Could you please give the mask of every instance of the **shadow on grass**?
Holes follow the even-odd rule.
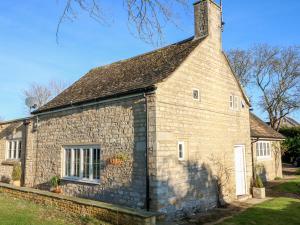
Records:
[[[252,208],[248,209],[244,212],[238,215],[237,215],[230,219],[224,221],[221,225],[236,225],[249,224],[276,225],[280,225],[299,224],[300,218],[300,200],[288,198],[277,198],[258,205]]]

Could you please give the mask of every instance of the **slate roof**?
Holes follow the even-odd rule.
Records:
[[[269,126],[259,118],[255,115],[252,113],[250,113],[250,119],[251,137],[254,138],[258,138],[277,139],[285,139],[285,137],[279,133]]]
[[[161,82],[174,72],[203,39],[198,39],[191,38],[142,55],[93,69],[80,79],[48,103],[37,110],[33,114],[39,113],[81,104],[100,100],[117,96],[143,91],[155,86],[157,83]]]

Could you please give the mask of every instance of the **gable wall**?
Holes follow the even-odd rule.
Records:
[[[246,151],[247,179],[248,194],[252,170],[251,158],[249,114],[249,108],[245,103],[245,107],[237,112],[229,109],[229,97],[231,93],[238,96],[241,101],[243,98],[242,93],[221,51],[216,43],[219,39],[208,37],[197,48],[174,74],[167,80],[158,86],[156,108],[157,134],[157,165],[158,169],[155,186],[155,195],[152,202],[154,208],[170,212],[183,208],[199,206],[203,209],[216,205],[216,191],[211,171],[214,170],[212,160],[207,159],[213,157],[224,161],[224,165],[233,171],[226,189],[231,193],[235,193],[234,156],[234,145],[245,145]],[[184,141],[186,149],[185,162],[178,161],[177,141]],[[192,95],[193,88],[200,89],[201,102],[193,100]],[[236,197],[231,195],[231,199]]]

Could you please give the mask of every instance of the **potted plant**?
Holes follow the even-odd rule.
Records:
[[[61,180],[59,176],[53,176],[50,181],[51,185],[51,191],[58,194],[63,192],[62,191],[62,190],[60,186],[61,182]]]
[[[22,175],[22,171],[20,163],[18,163],[13,166],[12,177],[13,185],[18,187],[22,186],[20,184],[21,177]]]
[[[266,197],[265,192],[265,188],[261,178],[259,175],[256,175],[256,176],[253,187],[253,197],[259,199],[264,199]]]

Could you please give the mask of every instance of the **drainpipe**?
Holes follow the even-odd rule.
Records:
[[[252,177],[253,183],[256,178],[255,165],[254,154],[254,150],[253,145],[260,140],[258,139],[260,138],[256,138],[256,140],[252,141],[251,140],[251,145],[252,159]]]
[[[26,168],[27,149],[28,135],[28,126],[30,123],[30,121],[29,120],[25,120],[23,121],[24,129],[24,140],[23,147],[24,145],[23,149],[24,153],[23,154],[22,171],[22,180],[21,182],[22,186],[25,186]]]
[[[148,106],[148,102],[147,97],[145,92],[144,95],[145,102],[146,118],[146,142],[145,159],[145,163],[146,169],[145,167],[146,173],[146,200],[145,198],[146,204],[146,210],[149,211],[150,211],[150,183],[149,166],[149,156],[148,147],[149,147],[148,143],[149,137],[148,138],[149,132],[149,123]]]

